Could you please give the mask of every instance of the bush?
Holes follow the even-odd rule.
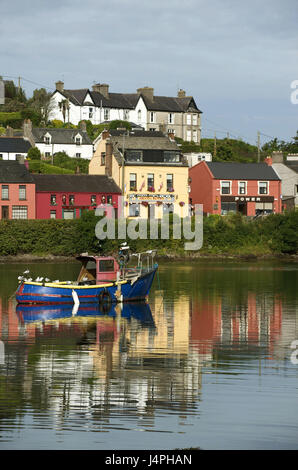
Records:
[[[41,158],[41,154],[40,150],[36,147],[31,147],[28,152],[28,158],[31,160],[40,160]]]

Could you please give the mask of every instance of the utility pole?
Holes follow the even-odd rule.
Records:
[[[258,154],[258,164],[260,161],[260,133],[258,130],[257,138]]]
[[[18,80],[18,96],[20,94],[21,86],[21,78],[19,75]]]
[[[216,149],[217,151],[216,146],[216,131],[214,134],[214,157],[216,157]]]

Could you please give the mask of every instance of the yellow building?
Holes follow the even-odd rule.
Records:
[[[97,146],[93,157],[89,165],[89,174],[104,174],[112,178],[121,189],[124,197],[124,217],[161,218],[165,212],[176,212],[180,217],[188,215],[189,190],[188,181],[188,165],[172,135],[166,136],[160,132],[137,130],[130,131],[118,130],[104,131],[96,142]]]

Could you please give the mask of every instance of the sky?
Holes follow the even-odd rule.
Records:
[[[63,80],[66,89],[91,88],[93,83],[108,83],[110,92],[135,93],[138,87],[149,86],[154,87],[154,94],[162,96],[176,96],[179,88],[184,89],[187,96],[193,96],[198,107],[202,112],[202,137],[222,137],[240,138],[253,144],[257,142],[257,132],[261,133],[261,145],[275,137],[289,142],[298,129],[298,105],[291,102],[291,83],[298,78],[298,4],[297,0],[179,0],[61,0],[29,0],[25,2],[18,0],[1,0],[0,29],[0,74],[5,79],[21,77],[21,85],[29,98],[35,88],[45,87],[50,91],[54,91],[56,81]]]

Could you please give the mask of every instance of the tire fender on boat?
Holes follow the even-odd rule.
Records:
[[[99,303],[110,303],[112,302],[112,298],[111,295],[108,290],[104,289],[99,295]]]

